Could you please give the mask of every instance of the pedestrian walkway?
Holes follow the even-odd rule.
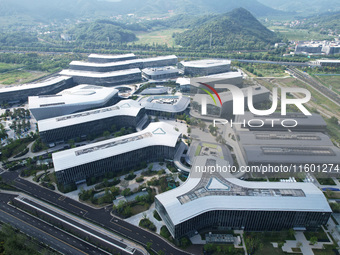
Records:
[[[285,252],[290,253],[297,253],[292,250],[292,248],[300,248],[303,255],[314,255],[312,248],[313,249],[323,249],[323,245],[328,244],[333,244],[332,239],[329,237],[328,233],[326,233],[330,242],[318,242],[314,245],[310,244],[310,241],[308,241],[303,233],[303,231],[296,231],[295,236],[296,240],[287,240],[281,249]]]

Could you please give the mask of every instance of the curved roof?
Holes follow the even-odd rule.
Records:
[[[52,86],[62,81],[65,81],[73,78],[66,76],[56,76],[36,83],[32,83],[19,85],[14,85],[2,87],[0,89],[0,93],[12,92],[17,91],[27,90],[32,89],[45,87]]]
[[[102,54],[91,54],[87,57],[90,58],[97,58],[113,60],[114,61],[115,59],[130,58],[134,58],[135,56],[135,54],[134,53],[131,53],[127,54],[120,54],[116,55]]]
[[[151,110],[165,112],[173,113],[182,112],[186,110],[190,103],[190,99],[191,98],[182,96],[183,97],[173,96],[150,96],[152,97],[148,97],[144,98],[140,101],[141,105],[145,107],[146,110]],[[178,99],[178,100],[175,104],[161,103],[154,102],[154,100],[163,100],[172,99],[172,98],[176,100]]]
[[[136,68],[132,69],[130,69],[114,71],[110,72],[101,72],[83,71],[67,69],[61,71],[60,73],[61,75],[72,76],[86,77],[97,78],[106,78],[120,76],[134,74],[141,74],[141,73],[140,69]]]
[[[230,65],[231,63],[231,61],[230,60],[212,59],[204,59],[202,60],[189,61],[185,61],[179,62],[185,67],[203,68],[214,67],[224,65]]]
[[[87,145],[81,147],[54,153],[52,155],[55,171],[59,171],[96,161],[135,150],[142,149],[147,147],[160,145],[161,146],[175,147],[179,137],[180,133],[175,130],[175,127],[166,123],[160,122],[152,123],[142,131],[124,136],[103,141]]]
[[[183,185],[179,187],[156,196],[156,198],[165,208],[174,225],[179,224],[189,219],[208,211],[219,210],[238,210],[261,211],[303,211],[326,212],[331,212],[329,205],[322,192],[313,183],[292,183],[270,182],[250,182],[242,181],[236,178],[231,178],[230,174],[224,173],[219,174],[213,173],[206,173],[195,171],[196,166],[206,166],[209,159],[208,157],[196,157],[195,163],[188,179]],[[217,165],[224,166],[229,166],[228,162],[220,159],[216,159]]]
[[[71,114],[53,118],[46,119],[38,121],[38,126],[39,132],[42,132],[55,129],[74,125],[88,122],[96,120],[99,120],[116,116],[131,116],[136,117],[140,111],[143,107],[137,102],[133,100],[122,100],[117,104],[113,106],[98,109]]]
[[[114,88],[98,86],[90,85],[79,85],[72,88],[64,90],[59,93],[55,95],[37,96],[29,97],[29,109],[39,108],[54,107],[59,106],[64,107],[68,105],[91,104],[104,103],[108,101],[114,96],[118,94],[118,90]]]
[[[139,94],[144,95],[156,95],[167,94],[168,90],[168,87],[156,87],[154,88],[149,88],[144,90]]]

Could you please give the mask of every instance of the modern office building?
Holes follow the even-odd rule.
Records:
[[[113,106],[87,111],[77,113],[38,121],[38,126],[40,137],[44,143],[54,143],[78,138],[85,139],[90,135],[93,136],[101,135],[105,131],[110,131],[114,125],[117,130],[123,127],[127,128],[131,127],[135,130],[141,130],[147,126],[149,122],[145,109],[137,102],[133,100],[124,100]]]
[[[230,70],[231,61],[229,60],[221,60],[207,59],[203,59],[205,60],[187,61],[183,61],[178,64],[178,67],[183,70],[183,71],[185,75],[198,76],[202,76],[221,73],[229,72]]]
[[[213,87],[217,92],[224,92],[227,90],[225,86],[226,85],[234,85],[238,87],[243,87],[243,73],[239,72],[226,72],[228,73],[223,73],[205,76],[194,78],[177,78],[176,83],[180,85],[180,88],[182,92],[198,93],[204,93],[203,91],[198,89],[198,87],[202,87],[203,86],[199,83],[204,83],[209,85]]]
[[[176,68],[171,66],[166,66],[168,67],[152,68],[146,68],[142,70],[142,74],[146,79],[153,80],[163,80],[175,78],[179,76],[179,69]]]
[[[148,68],[163,67],[163,70],[167,70],[168,73],[173,73],[174,68],[170,67],[164,67],[162,66],[168,66],[166,65],[172,66],[176,65],[178,61],[177,57],[173,55],[168,56],[162,56],[149,58],[131,59],[123,61],[110,62],[100,63],[95,62],[75,61],[70,62],[70,69],[73,70],[92,72],[112,72],[121,70],[136,69],[134,68],[144,69]]]
[[[159,116],[162,115],[170,114],[170,116],[172,116],[185,113],[188,108],[190,104],[190,98],[185,96],[172,96],[162,95],[160,96],[154,96],[146,97],[142,98],[140,102],[143,107],[145,107],[147,114]]]
[[[141,68],[141,61],[138,59],[131,59],[133,60],[128,60],[116,62],[98,63],[93,62],[77,61],[72,61],[69,66],[70,70],[75,70],[91,72],[111,72],[130,69]]]
[[[173,66],[177,65],[178,61],[178,60],[177,56],[173,55],[169,55],[165,56],[161,56],[149,58],[142,58],[138,60],[140,60],[142,64],[140,68],[143,69],[147,68],[160,67],[169,66]]]
[[[255,115],[250,112],[245,112],[245,115],[236,115],[235,119],[235,123],[241,123],[241,125],[235,125],[235,129],[244,129],[254,131],[284,131],[309,132],[325,132],[327,125],[323,118],[318,114],[313,113],[312,115],[308,116],[301,113],[288,112],[284,116],[277,112],[267,116],[259,116]]]
[[[37,121],[44,119],[51,118],[64,115],[87,110],[92,109],[103,107],[114,104],[118,101],[118,90],[111,88],[89,85],[79,85],[72,88],[63,91],[57,94],[53,95],[45,95],[41,96],[29,97],[29,109]]]
[[[297,43],[295,49],[295,54],[316,54],[331,55],[340,53],[340,42],[338,41],[329,41],[323,40],[325,41],[302,41]]]
[[[251,231],[277,231],[290,228],[315,230],[327,223],[332,211],[322,192],[313,183],[289,183],[267,182],[247,182],[235,178],[231,178],[229,173],[222,172],[212,172],[211,167],[228,166],[228,162],[220,159],[212,159],[208,157],[196,157],[195,162],[188,180],[179,187],[156,196],[155,201],[156,209],[173,237],[177,240],[184,236],[191,236],[201,231],[226,230],[233,229]]]
[[[226,92],[219,93],[222,103],[222,107],[216,95],[213,95],[215,101],[207,94],[196,94],[193,99],[193,108],[198,111],[199,114],[201,114],[202,102],[204,99],[207,103],[207,116],[213,116],[217,117],[228,118],[232,115],[233,111],[233,94],[230,91]],[[268,102],[270,97],[270,91],[266,88],[262,86],[254,86],[241,89],[244,95],[245,106],[247,105],[248,95],[248,89],[252,89],[253,104],[256,105],[262,103]]]
[[[144,90],[139,94],[143,95],[159,95],[168,94],[169,88],[170,87],[157,86],[156,87],[148,88]]]
[[[321,66],[322,67],[339,67],[340,65],[340,60],[332,59],[327,59],[329,60],[323,59],[315,61],[317,65]]]
[[[142,78],[140,69],[137,68],[133,69],[122,70],[109,72],[95,72],[85,71],[73,70],[69,69],[63,70],[59,73],[62,75],[73,77],[74,82],[80,84],[87,84],[105,86],[112,86],[121,84],[126,83],[130,83],[134,82],[141,81]]]
[[[26,102],[29,96],[36,96],[57,93],[63,90],[71,87],[75,85],[73,81],[72,77],[62,76],[58,76],[34,83],[20,85],[2,87],[0,90],[0,103],[6,103]]]
[[[168,159],[173,160],[180,135],[172,125],[160,122],[155,123],[151,123],[145,130],[125,136],[107,140],[60,152],[54,153],[52,155],[57,182],[64,185],[75,183],[82,183],[88,178],[104,175],[107,172],[129,171],[137,166],[142,162],[162,161]]]
[[[88,60],[89,62],[100,63],[116,62],[120,61],[124,61],[134,59],[136,58],[135,54],[131,53],[129,54],[110,55],[100,54],[91,54],[88,56]]]
[[[329,164],[340,164],[340,148],[335,147],[327,135],[321,133],[285,132],[238,132],[237,134],[241,150],[248,165],[289,165],[294,164],[298,166],[306,164],[320,165]]]

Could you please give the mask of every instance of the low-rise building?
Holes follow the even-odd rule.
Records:
[[[19,85],[2,87],[0,90],[0,103],[6,103],[26,102],[29,96],[33,96],[46,95],[50,94],[57,93],[63,90],[71,87],[75,85],[74,81],[73,81],[72,77],[64,76],[58,76],[34,83]]]
[[[177,148],[178,140],[181,134],[175,130],[174,126],[160,122],[152,123],[145,129],[139,132],[115,138],[52,154],[55,172],[58,183],[64,185],[85,182],[87,178],[102,176],[108,172],[112,172],[129,171],[144,162],[148,162],[168,160],[173,160]]]
[[[185,75],[198,76],[202,76],[221,73],[229,72],[230,70],[231,61],[229,60],[203,59],[205,60],[187,61],[183,61],[178,64],[178,67],[183,70],[183,71]]]
[[[118,91],[114,88],[110,88],[91,85],[79,85],[72,88],[65,90],[54,95],[48,95],[29,97],[29,109],[37,121],[44,119],[51,118],[64,115],[87,110],[92,109],[108,106],[113,104],[118,101]]]
[[[149,122],[144,108],[137,102],[133,100],[123,100],[116,105],[83,112],[46,119],[38,121],[38,128],[41,139],[45,143],[58,143],[78,138],[85,139],[90,135],[95,136],[101,135],[105,131],[112,131],[113,125],[117,131],[122,127],[127,128],[131,127],[135,130],[142,130]]]
[[[192,236],[201,231],[214,230],[224,231],[229,229],[252,231],[276,231],[293,228],[314,230],[327,223],[332,211],[322,192],[313,183],[252,182],[248,182],[233,178],[228,172],[208,171],[209,167],[221,168],[229,166],[229,162],[219,159],[212,159],[208,157],[196,157],[194,165],[187,181],[179,187],[156,196],[155,201],[155,207],[168,229],[173,238],[178,240],[184,236]]]

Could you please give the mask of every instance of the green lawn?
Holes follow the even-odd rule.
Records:
[[[22,67],[22,65],[14,64],[0,63],[0,73],[6,72],[10,70],[16,69]]]
[[[328,76],[318,76],[314,75],[313,77],[320,81],[322,84],[329,88],[333,87],[332,88],[333,91],[338,93],[339,95],[340,93],[340,75]]]
[[[173,38],[172,37],[173,33],[177,32],[179,33],[185,31],[185,29],[170,29],[166,30],[160,30],[148,32],[142,32],[136,33],[139,40],[139,41],[133,43],[138,44],[148,44],[150,45],[155,44],[159,44],[163,45],[166,44],[171,47],[176,46]]]
[[[200,152],[201,152],[201,148],[202,148],[199,144],[196,150],[195,155],[195,156],[199,156]]]
[[[284,86],[291,87],[296,87],[305,88],[307,89],[311,92],[312,96],[312,102],[316,103],[317,105],[322,106],[327,110],[329,111],[330,110],[334,112],[340,112],[340,107],[312,88],[304,83],[294,78],[289,78],[285,79],[277,79],[271,82],[274,84],[276,83],[281,84]],[[260,82],[260,78],[256,80]]]
[[[273,30],[289,40],[316,40],[331,39],[331,37],[330,36],[321,34],[317,32],[312,31],[312,32],[305,29],[299,29],[289,28],[282,26],[270,26],[272,27],[267,27],[271,30]]]
[[[6,85],[17,84],[29,83],[31,81],[39,78],[44,76],[48,74],[49,73],[43,72],[30,72],[23,70],[16,70],[7,72],[4,73],[0,73],[0,84]]]

